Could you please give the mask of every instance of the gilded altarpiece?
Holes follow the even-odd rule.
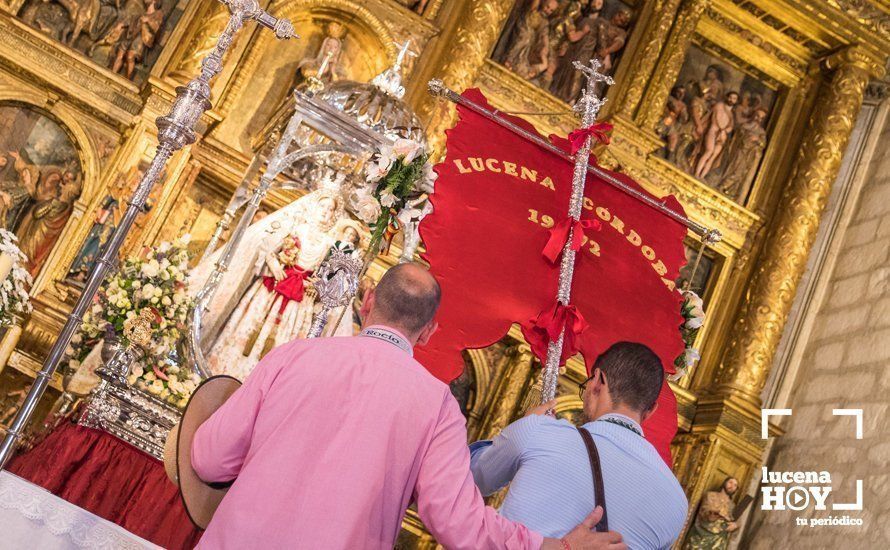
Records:
[[[199,122],[200,141],[176,154],[125,244],[123,255],[189,231],[197,254],[209,238],[250,161],[258,134],[292,87],[317,74],[325,83],[347,79],[366,81],[393,63],[399,45],[410,39],[412,52],[405,69],[409,101],[427,127],[429,142],[441,149],[455,111],[425,94],[425,80],[438,76],[454,89],[479,86],[499,110],[524,113],[543,132],[567,133],[577,124],[570,110],[575,82],[564,68],[576,56],[598,56],[614,77],[602,115],[615,125],[611,146],[597,154],[603,164],[626,172],[655,194],[676,194],[693,220],[724,233],[721,242],[703,251],[692,234],[687,242],[690,261],[703,254],[698,271],[680,274],[707,301],[708,321],[698,337],[702,360],[673,386],[679,400],[679,433],[674,446],[674,468],[694,508],[703,493],[731,474],[746,488],[761,459],[759,397],[827,195],[868,80],[880,76],[890,50],[885,3],[841,0],[518,0],[267,0],[260,3],[275,16],[291,18],[302,39],[284,43],[251,26],[237,37],[213,86],[213,107]],[[80,291],[83,275],[114,225],[155,144],[155,118],[169,109],[177,87],[193,76],[226,22],[226,8],[218,1],[129,0],[125,2],[0,0],[0,153],[7,161],[0,169],[0,208],[26,210],[36,204],[41,182],[47,204],[56,206],[53,243],[44,239],[33,290],[34,313],[0,339],[0,422],[7,421],[25,383],[32,377]],[[467,415],[470,439],[493,435],[538,398],[539,368],[516,330],[490,349],[466,351],[467,372],[451,386]],[[40,117],[40,131],[64,137],[58,158],[39,157],[39,146],[3,125],[6,109],[21,109]],[[583,366],[573,359],[560,385],[558,413],[581,422],[577,385],[585,378]],[[411,511],[398,547],[416,548],[436,545]],[[33,195],[17,204],[5,187],[22,189],[23,178],[37,178]],[[270,212],[294,196],[273,193],[262,207]],[[62,389],[58,377],[40,407],[45,412]],[[374,278],[396,259],[387,256],[370,269]],[[23,168],[13,152],[49,169]]]

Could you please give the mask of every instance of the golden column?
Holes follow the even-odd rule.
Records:
[[[643,46],[635,57],[634,70],[627,76],[628,82],[619,99],[617,114],[626,118],[631,118],[639,105],[647,83],[649,82],[668,33],[674,20],[678,6],[681,0],[659,0],[653,5],[650,18],[645,30]]]
[[[883,66],[859,47],[851,47],[827,59],[823,65],[831,71],[830,80],[823,87],[808,122],[793,172],[780,201],[756,271],[752,276],[748,294],[735,324],[728,350],[717,370],[712,388],[717,394],[738,395],[759,406],[759,395],[764,385],[794,297],[797,285],[803,274],[810,249],[815,239],[821,215],[826,203],[832,183],[836,177],[869,80],[882,74]]]
[[[456,29],[447,49],[441,56],[443,63],[434,76],[444,81],[447,86],[460,92],[474,84],[485,61],[490,54],[500,34],[502,23],[507,17],[513,4],[513,0],[469,0],[467,7],[461,10]],[[417,109],[421,120],[429,120],[427,134],[430,146],[436,151],[444,152],[444,131],[454,126],[456,119],[455,107],[449,103],[440,102],[430,97]]]
[[[532,376],[534,357],[529,346],[525,342],[514,346],[507,351],[510,356],[509,362],[499,375],[495,388],[485,412],[484,421],[478,433],[481,438],[487,438],[496,435],[519,415],[523,413],[522,407],[525,395]]]
[[[662,50],[664,54],[649,82],[651,83],[647,90],[636,118],[639,125],[646,130],[654,130],[664,110],[664,105],[681,67],[699,20],[710,0],[684,0],[677,13],[672,30]]]

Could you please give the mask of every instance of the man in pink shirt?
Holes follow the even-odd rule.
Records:
[[[485,505],[471,475],[465,421],[448,387],[413,359],[413,345],[425,343],[438,326],[433,320],[441,294],[435,279],[420,266],[405,263],[389,270],[363,303],[364,330],[358,337],[298,340],[274,349],[260,362],[242,387],[197,430],[192,447],[192,465],[206,483],[235,480],[200,541],[201,548],[392,549],[406,508],[413,500],[425,525],[443,546],[454,549],[625,548],[618,533],[597,533],[590,530],[600,518],[600,508],[562,540],[548,539],[504,518]]]

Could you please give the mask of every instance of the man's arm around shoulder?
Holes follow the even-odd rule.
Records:
[[[464,419],[455,400],[446,389],[432,439],[423,456],[414,492],[420,517],[440,544],[450,549],[557,549],[567,548],[562,541],[546,538],[522,525],[503,518],[492,508],[485,505],[469,470],[470,457],[466,443],[467,437]],[[595,512],[563,539],[571,550],[604,548],[620,550],[625,548],[618,533],[594,533],[589,530],[599,520]]]

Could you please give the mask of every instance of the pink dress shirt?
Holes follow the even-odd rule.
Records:
[[[272,350],[257,366],[241,388],[197,431],[192,448],[193,466],[200,477],[209,483],[236,479],[200,541],[200,548],[392,549],[407,505],[414,501],[421,519],[439,542],[449,549],[538,549],[543,536],[498,515],[494,509],[486,507],[471,475],[465,420],[447,385],[436,379],[407,352],[386,341],[360,336],[295,341]]]

